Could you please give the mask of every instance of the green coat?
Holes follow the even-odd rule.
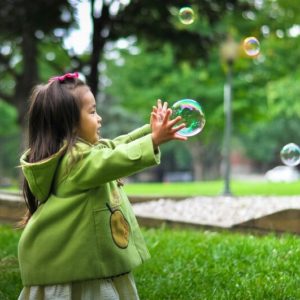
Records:
[[[129,272],[150,257],[131,206],[123,189],[117,185],[116,179],[133,174],[160,162],[160,152],[154,153],[149,124],[122,136],[111,141],[103,139],[96,145],[92,145],[82,140],[78,140],[72,152],[65,153],[64,147],[51,157],[36,163],[27,163],[28,150],[21,158],[22,170],[34,195],[39,199],[40,205],[27,224],[19,241],[19,259],[22,281],[25,286],[38,285],[50,285],[75,281],[110,277]]]

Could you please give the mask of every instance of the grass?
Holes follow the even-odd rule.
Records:
[[[190,196],[216,196],[221,195],[224,189],[224,181],[217,181],[185,182],[155,183],[126,183],[124,187],[128,195],[165,196],[183,196],[181,197]],[[259,181],[245,181],[231,180],[231,190],[234,196],[240,196],[258,195],[269,196],[273,195],[277,196],[287,196],[300,195],[300,181],[293,182],[291,183]],[[5,191],[17,191],[16,186],[1,190]]]
[[[201,182],[191,182],[169,183],[131,183],[125,184],[125,189],[128,195],[140,195],[163,196],[197,196],[201,195],[206,196],[217,196],[223,193],[224,187],[224,181],[203,181]],[[269,196],[274,195],[279,196],[288,195],[286,196],[300,195],[300,181],[289,183],[274,183],[263,181],[256,182],[248,181],[241,181],[233,180],[231,183],[231,190],[234,196],[240,196],[258,195]]]
[[[143,229],[144,234],[152,259],[134,271],[135,278],[141,299],[146,300],[195,300],[216,299],[220,300],[249,299],[300,299],[300,237],[286,234],[279,237],[272,234],[264,236],[257,236],[226,232],[211,232],[199,230],[173,230],[162,227],[158,229]],[[17,299],[19,293],[22,287],[19,276],[16,252],[19,233],[6,226],[0,226],[0,242],[1,246],[0,255],[0,299],[7,300]]]
[[[300,299],[300,236],[286,235],[279,237],[271,234],[263,237],[226,232],[208,232],[200,230],[171,230],[165,228],[142,230],[153,258],[134,272],[141,299],[146,300],[156,299],[163,300],[181,300],[216,299],[220,300],[249,299]],[[17,261],[17,243],[21,233],[6,226],[0,226],[0,300],[13,300],[17,298],[22,288]],[[210,181],[208,182],[170,183],[133,183],[125,184],[125,188],[128,195],[175,196],[216,196],[222,193],[224,185],[223,181]],[[287,196],[300,195],[300,181],[291,183],[248,182],[243,181],[231,181],[231,187],[232,193],[237,196],[259,195],[272,196],[270,195]]]
[[[237,234],[226,232],[220,233],[191,230],[171,230],[162,228],[146,230],[144,234],[153,258],[143,266],[137,269],[135,275],[141,299],[147,300],[164,299],[184,300],[189,299],[226,299],[230,300],[237,299],[300,299],[300,271],[299,267],[300,261],[300,237],[288,235],[278,237],[271,235],[261,237]]]
[[[7,226],[0,226],[0,281],[0,300],[10,300],[17,299],[20,292],[22,288],[19,271],[17,256],[17,245],[19,238],[21,232],[14,230]]]

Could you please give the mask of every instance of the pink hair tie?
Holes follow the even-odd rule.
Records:
[[[57,76],[53,77],[50,78],[49,81],[50,82],[57,80],[60,82],[62,82],[69,78],[77,78],[79,77],[78,72],[73,72],[75,73],[68,73],[61,76]]]

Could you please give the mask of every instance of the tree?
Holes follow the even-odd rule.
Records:
[[[192,58],[200,55],[206,57],[211,45],[216,41],[217,30],[207,30],[219,20],[225,11],[235,9],[245,9],[249,6],[243,1],[229,0],[224,3],[217,1],[204,2],[192,1],[191,3],[195,11],[200,14],[206,25],[203,32],[194,32],[178,26],[178,22],[174,24],[174,16],[171,11],[177,11],[182,5],[181,1],[147,1],[135,0],[127,2],[117,1],[100,1],[90,0],[93,25],[91,53],[80,57],[75,53],[69,52],[70,59],[68,64],[61,66],[61,70],[72,69],[72,61],[78,69],[83,71],[87,77],[88,83],[96,96],[99,89],[99,65],[102,59],[104,47],[108,42],[132,35],[150,40],[152,49],[158,49],[162,42],[170,42],[176,46],[178,58]],[[2,44],[0,55],[0,61],[1,67],[10,81],[15,82],[14,88],[9,91],[0,90],[0,98],[16,107],[19,115],[19,122],[23,128],[26,108],[25,101],[32,87],[40,78],[38,59],[41,54],[38,47],[45,40],[49,39],[53,42],[62,44],[62,36],[55,34],[55,29],[67,28],[72,24],[74,7],[66,0],[62,1],[56,0],[52,1],[42,0],[35,2],[23,0],[5,0],[1,2],[0,21],[0,40]],[[188,42],[192,45],[188,51],[185,46]],[[18,64],[13,60],[17,59]]]
[[[295,140],[297,135],[296,125],[299,112],[299,104],[296,100],[299,88],[297,84],[298,72],[295,66],[299,60],[299,52],[290,50],[299,48],[299,42],[292,30],[298,20],[297,7],[292,3],[281,1],[264,1],[261,7],[257,2],[241,15],[229,9],[216,26],[223,29],[218,36],[229,32],[241,44],[240,55],[234,66],[234,95],[233,104],[234,126],[234,137],[242,142],[249,157],[255,160],[265,168],[278,161],[280,146],[286,140],[290,139]],[[207,116],[207,124],[201,135],[202,145],[198,145],[199,141],[195,137],[190,145],[190,149],[195,148],[194,161],[203,154],[202,165],[205,169],[204,174],[215,164],[219,165],[220,161],[220,152],[222,144],[223,122],[223,88],[224,76],[220,65],[217,48],[211,47],[209,53],[205,57],[200,54],[198,58],[178,60],[177,48],[171,43],[161,43],[159,48],[154,46],[158,44],[151,40],[150,45],[137,42],[135,46],[141,52],[133,56],[128,54],[137,52],[132,44],[129,48],[128,53],[114,48],[114,51],[119,51],[119,58],[108,63],[107,75],[113,83],[106,91],[115,97],[122,98],[123,106],[146,117],[149,100],[162,97],[171,102],[191,94],[203,103]],[[261,54],[255,58],[251,58],[245,54],[242,48],[243,38],[254,35],[261,41]],[[289,134],[281,135],[285,127]],[[273,16],[280,17],[279,22]]]
[[[105,102],[122,104],[128,111],[121,111],[122,115],[138,109],[143,117],[147,119],[144,103],[138,101],[141,94],[137,87],[143,88],[143,99],[162,97],[173,99],[185,97],[193,90],[193,97],[201,100],[209,117],[208,121],[214,128],[206,126],[201,137],[210,150],[215,149],[211,159],[219,162],[223,128],[223,85],[224,77],[218,55],[218,46],[228,31],[241,41],[245,36],[256,35],[262,42],[263,55],[254,60],[244,57],[238,60],[235,66],[234,91],[234,128],[236,136],[245,133],[252,124],[264,118],[268,98],[273,104],[274,109],[280,102],[279,98],[269,93],[281,78],[285,77],[297,61],[296,51],[287,55],[287,49],[281,52],[287,64],[274,64],[272,55],[281,47],[278,39],[281,35],[288,36],[290,30],[299,19],[298,8],[292,0],[264,1],[190,1],[189,5],[193,8],[197,16],[195,22],[189,26],[182,25],[178,20],[178,10],[182,5],[181,1],[138,0],[126,1],[90,1],[93,30],[90,50],[81,55],[65,49],[62,45],[65,29],[71,26],[77,1],[72,1],[72,7],[68,1],[49,1],[43,0],[32,3],[24,0],[3,0],[0,13],[0,69],[3,74],[0,84],[0,98],[18,108],[19,123],[25,124],[26,99],[33,85],[40,79],[46,80],[54,72],[78,70],[86,75],[88,83],[99,100],[106,99],[101,103],[108,107]],[[119,78],[123,72],[123,82],[128,85],[116,85],[117,73],[113,81],[114,89],[120,91],[119,95],[125,94],[123,98],[104,97],[105,74],[102,74],[105,50],[121,38],[127,41],[138,39],[137,47],[145,53],[136,66],[138,56],[131,61],[126,56],[126,65],[131,64],[136,73],[127,75],[125,71],[118,68]],[[147,74],[141,77],[142,66],[147,68]],[[193,146],[197,147],[198,142],[195,138]],[[268,82],[271,89],[264,89]],[[298,45],[294,39],[293,48]],[[154,60],[161,63],[153,65]],[[292,81],[286,86],[291,87]],[[184,80],[186,87],[181,84]]]
[[[207,123],[200,135],[190,138],[185,150],[182,149],[181,143],[173,143],[172,147],[164,148],[171,156],[176,156],[176,152],[179,148],[184,151],[186,157],[193,157],[192,163],[188,163],[183,157],[180,161],[173,162],[170,166],[175,166],[182,170],[185,167],[179,165],[181,161],[185,161],[186,168],[194,167],[194,176],[197,180],[205,178],[210,178],[214,177],[219,173],[218,169],[220,162],[220,145],[222,140],[223,124],[223,112],[222,108],[223,98],[223,76],[217,51],[212,51],[209,61],[199,59],[195,67],[185,60],[180,63],[175,63],[175,55],[171,46],[167,44],[159,50],[148,52],[144,51],[143,44],[139,46],[140,52],[134,55],[129,54],[139,45],[132,44],[127,50],[120,50],[120,57],[116,60],[107,60],[107,66],[105,74],[112,83],[105,88],[105,93],[117,99],[121,103],[123,107],[133,114],[141,116],[146,121],[148,120],[151,108],[155,103],[156,99],[160,98],[166,101],[171,105],[179,99],[190,98],[197,100],[203,106],[207,119]],[[214,170],[214,173],[210,173],[209,170]]]
[[[294,100],[298,99],[299,89],[298,85],[299,75],[299,71],[296,67],[300,58],[298,51],[292,50],[299,48],[299,29],[297,23],[299,23],[299,7],[292,1],[283,1],[264,1],[259,9],[257,14],[250,14],[251,18],[251,31],[257,33],[261,44],[261,54],[250,64],[245,64],[245,59],[240,62],[241,77],[240,80],[239,96],[247,98],[249,105],[244,107],[257,106],[257,114],[251,116],[250,114],[241,120],[244,124],[240,123],[239,130],[237,135],[244,145],[248,156],[256,161],[260,166],[262,171],[281,163],[279,153],[282,147],[289,142],[294,142],[299,143],[300,137],[298,126],[300,120],[299,111],[299,102]]]
[[[87,73],[88,82],[95,96],[99,90],[99,65],[102,60],[105,46],[109,42],[132,36],[149,41],[148,45],[148,49],[152,50],[159,49],[163,43],[167,43],[172,44],[176,50],[176,55],[177,59],[188,59],[193,61],[200,56],[207,57],[210,47],[219,40],[219,36],[217,24],[222,17],[223,13],[229,10],[235,10],[242,11],[249,8],[249,4],[243,1],[229,0],[225,2],[215,1],[189,1],[196,14],[201,17],[200,22],[203,29],[199,31],[188,30],[177,22],[179,9],[182,7],[182,2],[171,0],[164,1],[156,0],[148,0],[116,1],[112,0],[104,1],[100,1],[90,0],[91,6],[91,14],[93,27],[92,34],[92,50],[89,58],[82,60],[78,57],[76,58],[81,66],[88,66],[90,71]],[[185,46],[190,43],[190,48]]]
[[[17,108],[18,116],[18,122],[22,128],[26,128],[26,122],[25,118],[27,109],[27,99],[32,88],[39,81],[39,63],[38,65],[39,56],[43,55],[39,50],[39,45],[42,39],[46,36],[51,36],[53,42],[58,42],[59,38],[55,37],[53,30],[60,27],[65,28],[69,26],[72,20],[72,8],[67,0],[63,1],[57,0],[50,1],[42,0],[35,2],[23,0],[5,0],[1,2],[0,19],[0,39],[1,43],[0,52],[0,67],[3,71],[4,75],[2,79],[4,83],[0,87],[0,99]]]

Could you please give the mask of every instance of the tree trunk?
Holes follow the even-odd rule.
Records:
[[[34,31],[29,28],[24,23],[24,30],[22,36],[22,41],[21,45],[23,66],[22,74],[18,76],[16,84],[14,99],[14,103],[18,110],[19,114],[19,123],[22,127],[25,123],[26,114],[28,106],[28,98],[34,85],[37,83],[38,77],[37,54],[37,43],[34,35]]]
[[[98,66],[102,56],[105,43],[105,37],[103,37],[103,29],[109,30],[109,28],[105,28],[105,26],[108,26],[109,18],[109,7],[103,3],[102,14],[98,17],[95,15],[94,6],[94,0],[91,0],[91,11],[93,24],[92,49],[92,53],[90,59],[90,74],[88,78],[88,83],[96,99],[97,99],[98,89],[99,91],[99,70]]]
[[[21,135],[22,139],[20,147],[22,152],[27,146],[27,131],[28,127],[27,120],[28,103],[28,99],[33,87],[38,81],[37,50],[37,43],[36,39],[34,35],[34,30],[25,24],[24,25],[24,29],[22,33],[22,41],[21,46],[22,52],[23,70],[22,74],[18,77],[15,90],[14,103],[17,108],[18,112],[18,122],[21,128]]]
[[[21,133],[20,134],[20,155],[28,146],[28,124],[27,119],[28,103],[28,99],[33,87],[37,83],[38,77],[37,54],[37,43],[36,39],[34,35],[34,29],[32,29],[24,23],[24,29],[22,33],[22,40],[21,47],[22,53],[23,69],[21,74],[17,77],[15,93],[13,99],[13,103],[17,109],[18,113],[18,122],[20,126]],[[21,175],[19,181],[21,185]]]

